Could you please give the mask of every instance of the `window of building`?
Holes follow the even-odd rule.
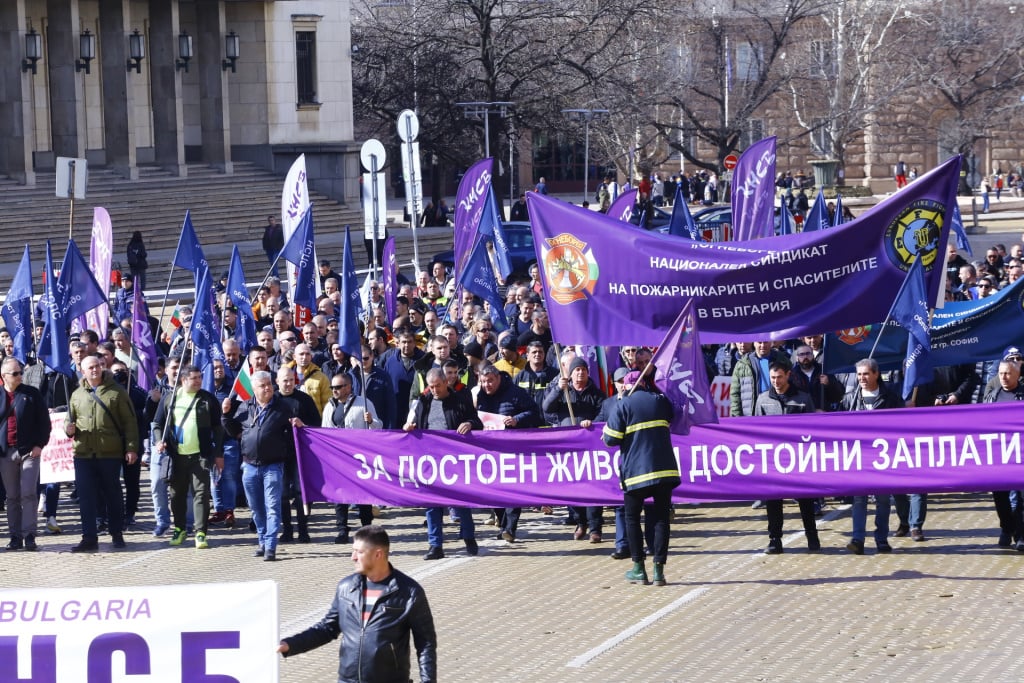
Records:
[[[836,69],[832,43],[824,41],[811,41],[810,43],[812,70],[812,75],[817,77],[832,78],[836,77]]]
[[[736,61],[735,72],[735,76],[738,81],[755,81],[759,79],[760,72],[762,64],[762,55],[759,47],[750,43],[739,43],[735,49],[735,57]]]
[[[299,105],[318,105],[317,86],[316,32],[309,30],[297,30],[295,33],[297,101]]]

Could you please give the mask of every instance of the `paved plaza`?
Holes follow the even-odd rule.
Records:
[[[439,637],[439,680],[464,682],[775,681],[1019,681],[1023,635],[1019,608],[1024,600],[1024,553],[997,548],[997,519],[988,493],[938,495],[930,499],[924,543],[894,537],[892,555],[876,555],[869,535],[867,554],[855,557],[844,550],[850,528],[849,507],[832,502],[819,522],[823,552],[811,555],[806,549],[795,504],[786,505],[785,554],[766,557],[766,517],[745,503],[677,506],[665,587],[629,585],[622,579],[629,562],[611,560],[613,525],[607,525],[603,544],[572,540],[572,528],[563,526],[564,508],[550,515],[526,511],[516,544],[496,540],[485,511],[476,510],[480,556],[468,557],[451,524],[446,527],[446,560],[427,562],[422,510],[388,508],[380,520],[392,536],[392,563],[422,583],[431,602]],[[274,579],[279,587],[281,635],[288,635],[319,619],[328,607],[336,581],[352,570],[347,547],[334,545],[333,510],[325,504],[315,505],[311,545],[281,545],[277,563],[265,563],[251,556],[255,537],[245,529],[247,511],[239,510],[240,528],[211,531],[209,551],[168,547],[167,540],[151,537],[152,519],[143,511],[124,551],[110,551],[109,537],[101,537],[101,553],[83,556],[67,552],[77,540],[77,507],[62,497],[60,515],[65,534],[42,536],[38,553],[0,552],[0,585],[7,587],[140,585]],[[280,677],[286,683],[335,681],[337,650],[334,644],[280,663]]]

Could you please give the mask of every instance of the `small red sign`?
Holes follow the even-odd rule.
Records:
[[[725,169],[730,171],[734,169],[738,163],[738,156],[734,154],[729,154],[724,158],[723,163]]]

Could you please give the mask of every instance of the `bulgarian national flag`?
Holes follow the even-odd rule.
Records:
[[[183,324],[181,317],[180,311],[176,303],[174,310],[173,310],[170,321],[173,327],[177,328],[181,328]]]
[[[234,393],[243,401],[247,401],[253,397],[253,391],[251,381],[251,370],[248,360],[241,365],[239,374],[234,382],[233,389]]]

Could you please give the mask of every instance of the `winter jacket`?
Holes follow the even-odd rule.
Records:
[[[450,391],[447,397],[442,400],[442,406],[448,430],[456,430],[463,422],[470,422],[473,429],[482,430],[483,425],[472,402],[472,398],[469,392],[465,390],[459,391]],[[418,429],[428,429],[428,419],[431,405],[434,399],[433,394],[429,392],[419,398],[414,411],[414,423]]]
[[[140,442],[136,415],[127,391],[115,382],[108,372],[104,372],[102,382],[94,390],[88,382],[83,382],[73,393],[69,402],[69,414],[65,424],[75,424],[74,447],[75,457],[86,457],[123,458],[127,452],[138,453]],[[93,396],[106,405],[106,410],[95,400]]]
[[[533,428],[542,426],[542,420],[540,414],[540,409],[527,391],[514,384],[512,378],[505,372],[500,372],[501,381],[497,390],[494,394],[488,395],[481,389],[477,397],[477,409],[485,412],[514,417],[517,421],[516,428]]]
[[[23,383],[13,391],[13,401],[9,404],[6,390],[0,385],[0,420],[7,421],[13,409],[17,426],[16,443],[20,455],[28,454],[36,447],[42,448],[47,445],[51,431],[51,422],[45,398],[39,390]],[[6,449],[7,443],[2,445]]]
[[[668,484],[674,488],[681,483],[678,463],[675,456],[669,428],[674,416],[672,405],[664,395],[644,390],[638,390],[622,398],[617,409],[612,413],[603,429],[602,438],[609,446],[620,445],[620,483],[623,490],[628,491],[661,484]]]
[[[195,393],[195,402],[190,412],[189,419],[195,419],[198,433],[201,458],[210,466],[213,458],[222,456],[223,432],[220,403],[213,394],[201,389]],[[176,396],[171,392],[165,393],[156,411],[154,418],[154,429],[158,439],[164,440],[169,455],[177,455],[179,442],[176,436],[175,414],[182,403],[187,407],[192,403],[192,398],[183,391],[179,391]],[[172,400],[176,403],[174,410],[170,407]]]

